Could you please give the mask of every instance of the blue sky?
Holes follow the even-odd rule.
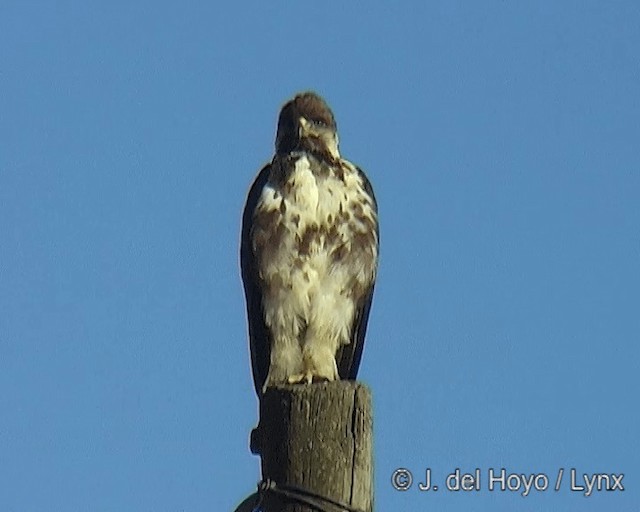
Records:
[[[272,154],[279,106],[299,90],[314,89],[326,98],[337,116],[343,155],[365,168],[374,186],[381,214],[381,263],[360,378],[371,386],[374,398],[376,510],[637,510],[640,503],[640,423],[637,394],[640,382],[640,92],[640,9],[636,2],[404,2],[231,3],[193,2],[178,6],[161,2],[2,2],[0,14],[0,511],[230,511],[254,489],[259,476],[259,460],[248,452],[248,437],[258,418],[250,371],[244,305],[237,256],[241,210],[251,179]],[[419,481],[428,466],[440,484],[453,469],[547,474],[551,489],[524,497],[517,492],[489,492],[485,478],[478,493],[395,491],[391,485],[391,473],[400,466],[411,469]],[[624,473],[625,492],[598,492],[587,498],[567,487],[552,491],[559,468],[586,473]]]

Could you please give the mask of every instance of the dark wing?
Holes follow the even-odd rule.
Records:
[[[372,301],[374,287],[373,283],[365,296],[356,306],[356,311],[351,342],[347,345],[341,345],[336,356],[338,371],[341,380],[355,380],[357,375],[363,350],[368,319]]]
[[[271,341],[269,332],[264,321],[262,297],[262,291],[259,284],[258,268],[253,251],[250,236],[253,223],[253,215],[262,190],[268,180],[271,168],[270,163],[261,170],[251,186],[243,214],[242,223],[240,257],[241,271],[246,298],[250,348],[254,384],[258,397],[262,396],[262,388],[269,370]]]
[[[359,367],[364,346],[365,337],[370,310],[372,302],[375,279],[365,293],[356,306],[354,321],[352,328],[351,342],[347,345],[341,345],[336,355],[336,360],[339,375],[342,380],[355,380]],[[366,193],[371,197],[374,207],[377,215],[377,202],[370,182],[362,170],[358,167],[357,169],[363,181]],[[379,228],[377,222],[375,227],[377,240],[379,246]]]

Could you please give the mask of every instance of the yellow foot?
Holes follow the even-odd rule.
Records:
[[[330,379],[324,376],[318,375],[314,375],[311,371],[307,371],[307,372],[290,376],[288,379],[288,384],[310,384],[313,382],[323,382],[330,381]]]
[[[313,374],[309,371],[306,372],[289,376],[288,381],[289,384],[301,384],[305,383],[310,384],[313,380]]]

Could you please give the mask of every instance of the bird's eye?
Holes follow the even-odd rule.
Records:
[[[316,125],[322,127],[327,127],[327,123],[324,121],[320,119],[314,119],[313,122]]]

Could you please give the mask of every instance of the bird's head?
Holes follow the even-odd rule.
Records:
[[[283,154],[298,150],[304,150],[334,159],[339,157],[337,127],[332,111],[323,99],[314,92],[305,92],[297,95],[283,106],[280,113],[276,139],[276,153]]]

